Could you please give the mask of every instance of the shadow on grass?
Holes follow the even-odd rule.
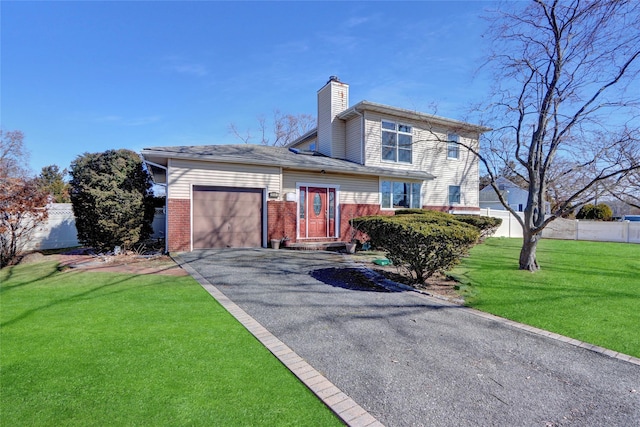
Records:
[[[0,294],[13,290],[45,280],[50,278],[61,271],[57,264],[51,263],[52,268],[46,275],[40,276],[34,279],[28,280],[11,285],[6,284],[13,278],[15,269],[19,267],[16,265],[5,267],[4,271],[0,272],[2,279],[1,281],[2,285],[0,287]]]
[[[0,323],[0,327],[5,327],[14,324],[38,312],[63,304],[82,300],[103,290],[111,288],[115,286],[120,285],[135,279],[143,274],[103,273],[98,274],[112,274],[117,277],[114,281],[102,285],[96,286],[68,297],[55,300],[43,305],[29,309],[15,317],[6,321]],[[82,272],[62,273],[67,268],[62,268],[56,263],[49,272],[34,279],[12,285],[3,285],[1,289],[2,292],[13,290],[17,288],[35,284],[42,281],[53,278],[53,276],[58,275],[79,273],[82,274],[92,274],[92,272]],[[121,293],[129,289],[121,289],[102,294],[101,296],[111,295]],[[10,272],[8,277],[12,277],[12,272]],[[153,274],[151,273],[145,273],[144,275]],[[173,276],[164,276],[168,278]],[[4,281],[9,279],[2,279]]]

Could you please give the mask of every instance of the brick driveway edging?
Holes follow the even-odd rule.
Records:
[[[179,256],[175,256],[177,262],[217,301],[234,317],[304,384],[349,427],[385,427],[380,422],[328,380],[309,364],[226,296],[191,266],[181,260]]]

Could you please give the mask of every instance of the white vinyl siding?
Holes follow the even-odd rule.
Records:
[[[314,139],[305,142],[301,144],[295,146],[296,149],[301,150],[317,151],[317,141],[318,140]]]
[[[362,137],[362,120],[360,116],[346,121],[346,159],[359,164],[364,164],[363,154]]]
[[[448,149],[447,138],[451,131],[440,127],[429,128],[427,124],[398,117],[390,117],[371,112],[365,112],[365,165],[393,169],[417,171],[424,171],[436,176],[434,180],[427,180],[422,184],[423,206],[448,206],[448,185],[461,185],[461,206],[479,207],[478,193],[479,171],[479,163],[473,154],[460,145],[458,161],[449,161],[447,157]],[[381,120],[386,120],[404,123],[413,126],[412,164],[405,163],[383,162],[381,150]],[[477,135],[467,134],[456,130],[459,140],[463,144],[472,144],[477,147]]]
[[[317,150],[321,153],[331,157],[331,147],[330,143],[331,133],[331,89],[328,85],[318,92],[318,103]]]
[[[325,174],[310,172],[285,170],[283,173],[283,193],[295,192],[297,185],[301,183],[328,186],[332,186],[339,185],[340,190],[339,195],[339,203],[355,204],[379,204],[379,181],[377,176],[361,176],[355,175],[333,174],[329,173]]]
[[[383,116],[377,113],[365,112],[365,122],[364,126],[365,130],[364,164],[370,166],[380,167],[382,168],[432,172],[424,168],[423,161],[427,155],[426,151],[433,137],[422,129],[417,126],[415,122],[408,121],[401,118]],[[383,160],[382,145],[382,120],[386,121],[400,123],[404,125],[412,127],[411,163],[388,161]]]
[[[347,109],[349,92],[346,84],[339,82],[331,81],[318,92],[318,151],[328,156],[336,158],[345,158],[345,143],[346,138],[345,125],[344,121],[336,118],[336,115]]]
[[[276,167],[244,165],[240,164],[219,163],[171,159],[168,168],[168,199],[190,199],[191,185],[202,185],[226,187],[263,188],[268,192],[281,192],[280,168]]]

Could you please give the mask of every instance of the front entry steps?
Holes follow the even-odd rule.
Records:
[[[321,242],[315,241],[313,242],[303,242],[291,243],[286,246],[285,249],[298,250],[317,250],[336,251],[340,251],[345,250],[346,246],[346,242],[336,241],[329,241]]]

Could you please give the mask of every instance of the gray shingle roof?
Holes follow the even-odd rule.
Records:
[[[426,180],[435,178],[435,176],[425,171],[416,171],[364,166],[350,161],[332,158],[317,153],[305,152],[295,152],[287,148],[247,144],[237,144],[235,145],[178,146],[144,148],[141,153],[145,159],[152,162],[166,165],[166,159],[170,158],[220,162],[227,163],[275,166],[291,169],[320,171],[361,175],[382,176]]]

